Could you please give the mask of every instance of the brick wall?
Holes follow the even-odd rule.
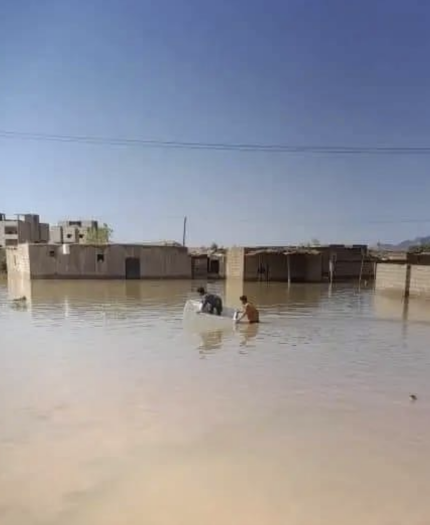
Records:
[[[410,290],[410,296],[430,296],[430,266],[426,265],[411,265]]]
[[[406,290],[407,270],[407,264],[399,264],[379,263],[377,266],[376,280],[375,285],[376,290],[381,291],[387,291],[396,292],[404,294]]]

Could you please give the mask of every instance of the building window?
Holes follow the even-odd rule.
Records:
[[[73,238],[72,237],[72,234],[69,233],[69,235],[68,233],[66,237],[69,239]]]
[[[84,238],[84,235],[83,234],[79,234],[79,238],[82,239]]]
[[[17,239],[6,239],[5,242],[5,246],[16,246],[18,243]]]
[[[105,257],[104,254],[100,253],[98,254],[97,255],[97,262],[103,262],[105,261]]]
[[[5,226],[4,231],[5,234],[8,235],[17,235],[18,233],[18,228],[15,226]]]
[[[56,255],[56,251],[54,250],[50,250],[49,252],[49,256],[51,257],[55,257]]]

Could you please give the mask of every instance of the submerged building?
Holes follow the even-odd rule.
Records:
[[[290,246],[280,247],[234,247],[227,250],[226,267],[226,278],[237,278],[246,281],[278,281],[301,282],[344,281],[358,278],[369,279],[373,278],[375,273],[375,262],[365,245],[329,245],[325,246],[299,247]]]
[[[136,279],[191,278],[191,266],[187,248],[175,245],[110,244],[106,245],[74,244],[32,244],[26,243],[6,250],[7,254],[8,273],[32,279]]]
[[[225,279],[225,265],[226,257],[224,249],[217,250],[207,249],[190,248],[189,250],[191,261],[191,271],[193,279],[208,279],[210,280]]]

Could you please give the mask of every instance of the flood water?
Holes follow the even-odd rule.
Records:
[[[355,286],[297,285],[288,290],[284,284],[252,284],[244,290],[260,307],[262,324],[234,329],[231,325],[208,330],[201,325],[183,327],[182,307],[200,282],[37,282],[25,289],[28,304],[12,303],[9,299],[23,294],[21,289],[0,281],[0,524],[7,525],[427,525],[430,519],[430,303],[403,304],[401,300],[376,296],[370,288],[358,292]],[[210,289],[223,293],[223,284],[210,285]],[[416,403],[408,397],[417,394]]]

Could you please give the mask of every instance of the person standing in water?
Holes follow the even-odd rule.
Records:
[[[246,316],[250,324],[259,323],[259,311],[252,303],[248,302],[248,299],[246,295],[241,295],[240,300],[243,306],[243,311],[239,313],[239,315],[236,320],[237,324],[239,322]]]
[[[202,307],[201,311],[205,311],[211,314],[216,313],[217,315],[221,315],[223,310],[222,299],[218,295],[214,294],[207,293],[203,287],[199,287],[197,291],[202,299]]]

